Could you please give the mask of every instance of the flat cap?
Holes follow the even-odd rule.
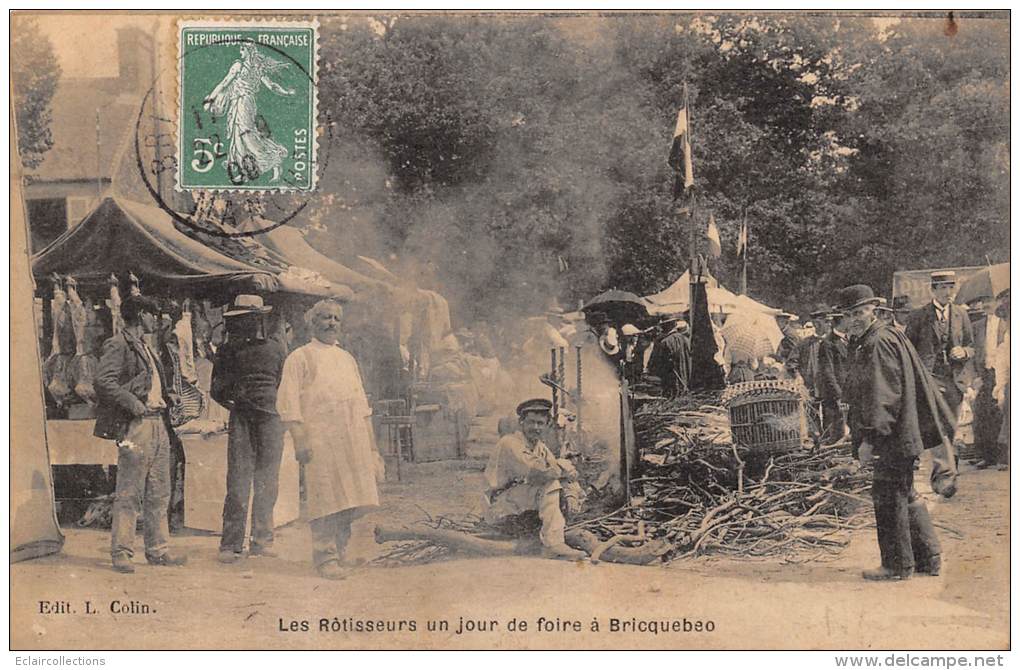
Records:
[[[552,404],[550,400],[543,398],[534,398],[523,402],[518,405],[516,409],[517,416],[522,417],[529,413],[542,413],[547,415],[551,414]]]

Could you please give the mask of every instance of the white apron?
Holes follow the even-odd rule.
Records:
[[[311,461],[305,465],[305,477],[308,517],[313,519],[354,508],[379,505],[376,481],[376,450],[368,424],[371,413],[354,358],[340,347],[313,341],[289,354],[285,363],[277,405],[282,421],[303,421],[312,455]]]

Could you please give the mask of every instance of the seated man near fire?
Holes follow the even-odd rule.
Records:
[[[531,399],[516,407],[520,431],[502,435],[496,445],[484,473],[489,505],[483,516],[486,523],[515,535],[537,530],[544,556],[569,560],[586,558],[586,553],[567,546],[564,539],[566,523],[561,506],[563,484],[577,479],[577,471],[567,459],[558,459],[541,439],[551,425],[551,401],[544,399]]]

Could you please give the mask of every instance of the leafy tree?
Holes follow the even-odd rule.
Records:
[[[342,149],[327,171],[314,211],[338,255],[368,248],[450,297],[463,318],[490,318],[537,310],[550,293],[571,305],[611,286],[646,294],[666,287],[688,266],[690,222],[670,199],[671,176],[665,162],[672,126],[687,84],[692,109],[696,184],[695,227],[700,242],[710,212],[720,227],[725,252],[712,269],[728,286],[736,287],[739,267],[732,247],[745,214],[751,229],[750,293],[775,305],[807,310],[846,282],[867,280],[882,291],[896,268],[981,262],[988,249],[1008,249],[1008,22],[960,19],[958,35],[948,38],[934,19],[884,23],[841,15],[701,15],[443,17],[406,15],[348,19],[325,28],[320,97]]]
[[[61,74],[50,40],[42,34],[35,19],[16,16],[11,33],[11,61],[15,115],[18,126],[18,146],[23,166],[27,168],[37,168],[53,144],[51,129],[52,113],[51,103]]]

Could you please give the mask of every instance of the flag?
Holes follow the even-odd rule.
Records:
[[[689,115],[687,106],[679,110],[668,161],[668,165],[676,172],[673,190],[674,201],[684,191],[694,185],[691,155]]]
[[[718,230],[714,218],[714,214],[710,214],[706,235],[709,245],[709,254],[714,258],[718,258],[721,254],[721,244]]]
[[[737,244],[737,257],[746,258],[747,253],[748,237],[746,218],[742,223],[738,237]]]

